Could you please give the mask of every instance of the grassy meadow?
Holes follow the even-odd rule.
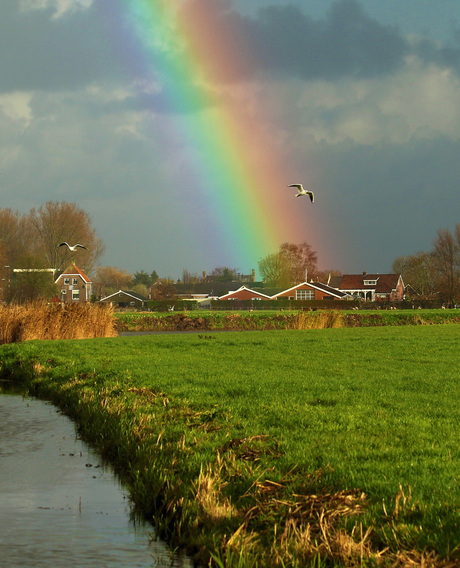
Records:
[[[0,347],[0,377],[25,384],[31,393],[51,399],[77,422],[82,434],[116,465],[129,490],[136,511],[155,522],[157,533],[176,546],[184,546],[201,564],[221,567],[382,566],[458,566],[460,562],[460,406],[459,357],[460,325],[437,325],[368,327],[147,336],[68,341],[34,341]]]

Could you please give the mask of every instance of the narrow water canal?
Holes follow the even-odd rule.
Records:
[[[164,543],[152,540],[153,526],[135,523],[130,518],[130,510],[127,496],[110,467],[104,464],[99,456],[77,437],[74,424],[49,403],[32,398],[0,393],[0,568],[34,567],[111,568],[163,567],[190,568],[192,563],[187,558],[171,555]]]

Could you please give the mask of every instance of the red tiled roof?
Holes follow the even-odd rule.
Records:
[[[65,270],[58,278],[58,280],[61,276],[66,275],[78,275],[87,283],[91,283],[91,281],[87,275],[80,269],[74,264],[73,264],[68,267]]]
[[[396,289],[400,276],[397,274],[346,274],[342,276],[339,290],[375,290],[376,293],[390,293],[392,289]],[[377,280],[376,284],[364,284],[364,280]]]

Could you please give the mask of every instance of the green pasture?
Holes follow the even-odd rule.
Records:
[[[360,563],[373,566],[379,555],[388,565],[403,566],[405,557],[419,558],[424,555],[460,562],[460,325],[438,325],[365,327],[295,331],[231,332],[160,335],[72,341],[34,342],[0,347],[1,376],[26,383],[31,392],[54,399],[79,423],[83,434],[121,468],[139,510],[148,516],[157,514],[163,519],[157,529],[207,561],[212,556],[221,566],[305,566],[320,560],[327,565],[356,565],[356,558],[335,551],[331,543],[340,530],[362,545]],[[307,495],[336,495],[348,493],[361,501],[353,512],[330,518],[328,541],[318,516],[317,533],[312,518],[299,514]],[[296,547],[293,534],[283,540],[290,517],[297,523],[310,523],[312,534],[310,551]],[[214,502],[212,515],[199,490],[205,474]],[[321,518],[333,507],[331,500]]]

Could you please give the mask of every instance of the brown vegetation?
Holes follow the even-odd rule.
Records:
[[[115,330],[112,309],[108,306],[100,304],[72,304],[65,306],[49,304],[43,300],[23,305],[0,306],[0,344],[12,343],[35,339],[47,340],[52,339],[78,339],[100,337],[109,337],[117,335]]]

